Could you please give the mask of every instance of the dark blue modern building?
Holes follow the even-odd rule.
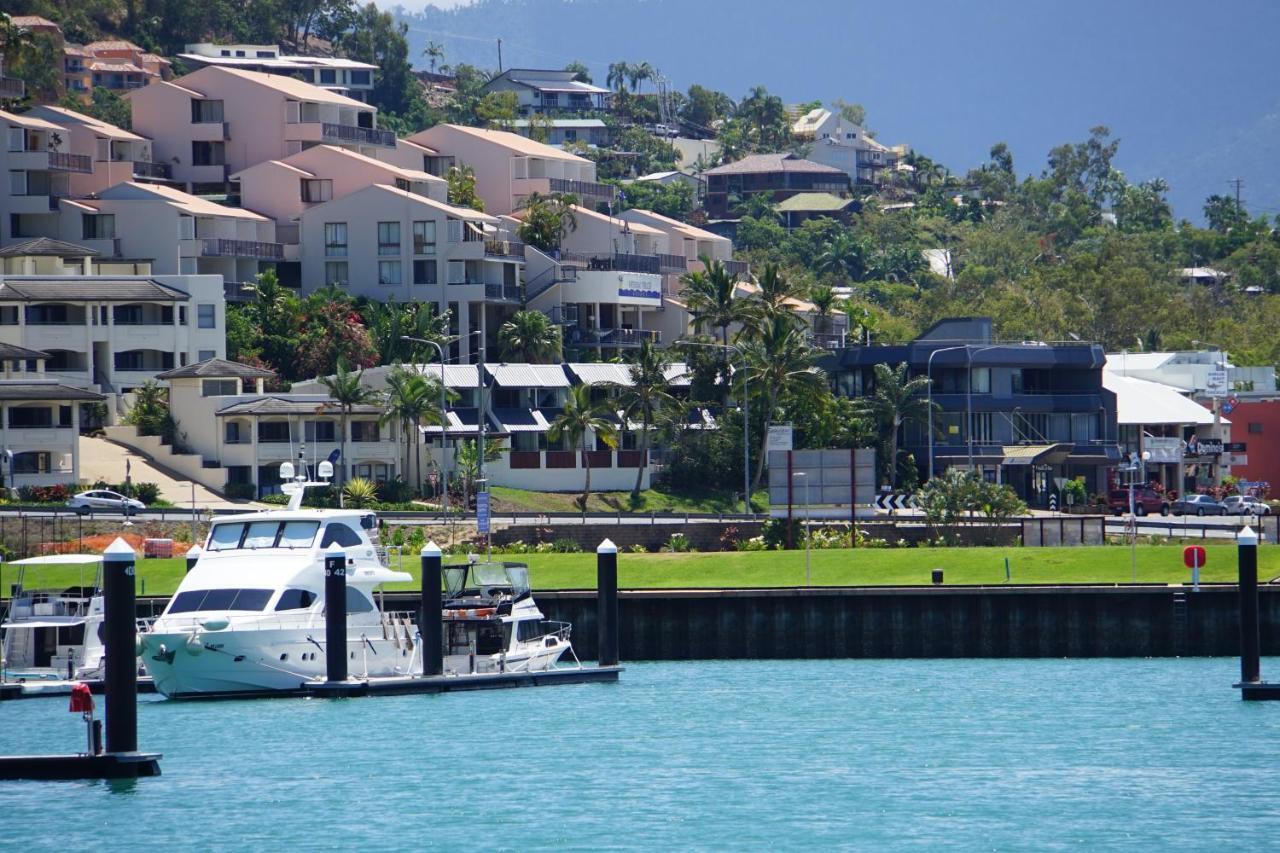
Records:
[[[910,376],[929,376],[935,409],[932,442],[926,424],[905,425],[899,449],[913,454],[922,478],[955,467],[974,470],[991,480],[1010,484],[1029,505],[1044,506],[1063,480],[1083,476],[1090,494],[1107,490],[1110,472],[1119,462],[1116,395],[1103,387],[1102,375],[1105,356],[1101,345],[1080,342],[996,341],[991,318],[960,318],[941,321],[909,344],[858,346],[835,351],[822,362],[838,394],[856,398],[873,392],[875,364],[908,364]]]

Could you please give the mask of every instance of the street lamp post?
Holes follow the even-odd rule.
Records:
[[[807,588],[811,583],[811,538],[809,482],[806,476],[806,472],[793,472],[793,479],[803,479],[805,499],[805,573],[805,584]]]
[[[968,467],[971,473],[974,467],[972,425],[972,364],[974,355],[993,349],[1009,347],[1008,345],[998,344],[972,349],[966,346],[967,366],[966,389],[966,441],[968,448]]]
[[[932,360],[939,353],[963,349],[968,350],[969,344],[956,346],[949,346],[936,349],[931,352],[926,363],[926,375],[928,388],[927,419],[928,473],[928,479],[932,479],[935,473],[934,464],[934,435],[933,412],[933,389],[931,375]],[[896,470],[896,460],[890,460],[890,471]]]
[[[745,354],[737,345],[694,341],[681,341],[685,345],[719,348],[734,352],[742,359],[743,392],[742,390],[744,452],[743,461],[744,490],[743,494],[744,514],[751,514],[750,465],[749,407],[748,374]]]
[[[1131,533],[1131,574],[1132,580],[1135,584],[1137,580],[1136,551],[1137,529],[1135,495],[1135,475],[1139,469],[1139,460],[1132,460],[1130,467],[1129,490],[1129,506]],[[1142,475],[1145,483],[1146,475],[1146,464],[1151,457],[1150,451],[1143,450],[1141,454],[1140,461]]]
[[[440,395],[441,435],[441,447],[442,479],[443,483],[442,506],[444,516],[447,522],[449,515],[447,444],[447,391],[445,379],[445,358],[442,347],[438,342],[406,335],[402,335],[401,339],[406,341],[431,345],[436,349],[441,365]],[[421,474],[419,470],[418,475],[420,486]],[[418,435],[414,435],[415,443],[418,439]]]

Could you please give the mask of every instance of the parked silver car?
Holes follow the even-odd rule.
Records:
[[[1190,494],[1170,503],[1170,510],[1174,516],[1189,515],[1203,516],[1210,515],[1226,515],[1226,510],[1223,504],[1215,500],[1212,496],[1203,494]]]
[[[133,499],[112,491],[99,489],[82,492],[75,495],[68,500],[67,505],[75,509],[79,514],[83,515],[93,512],[125,512],[132,513],[146,510],[146,505],[140,501]]]
[[[1222,502],[1227,515],[1271,515],[1271,509],[1269,505],[1257,497],[1248,495],[1236,495],[1225,498]]]

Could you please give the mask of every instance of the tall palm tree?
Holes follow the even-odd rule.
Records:
[[[814,306],[813,331],[817,334],[828,334],[830,329],[830,320],[840,299],[831,287],[819,284],[812,287],[808,295],[809,302]]]
[[[432,74],[436,74],[437,65],[444,56],[444,51],[443,46],[434,41],[429,41],[427,47],[424,51],[424,55],[428,57],[430,66],[430,70]]]
[[[561,330],[542,312],[535,310],[522,310],[516,312],[500,327],[498,341],[502,358],[507,361],[537,363],[556,363],[561,359]]]
[[[559,441],[563,435],[570,447],[580,447],[585,474],[584,489],[581,499],[581,507],[585,512],[591,489],[591,470],[588,459],[587,437],[592,434],[611,448],[617,447],[617,432],[609,417],[609,403],[594,403],[591,398],[591,386],[583,384],[570,387],[565,403],[565,407],[550,426],[547,437],[552,441]]]
[[[417,429],[423,422],[442,423],[443,414],[438,410],[439,383],[436,379],[399,365],[387,375],[387,410],[381,419],[383,424],[394,420],[400,424],[406,441],[412,442],[415,477],[414,489],[421,494],[421,440]],[[405,455],[405,470],[409,471],[409,446],[406,442]]]
[[[803,331],[790,314],[778,313],[769,317],[743,345],[750,384],[764,397],[765,426],[752,489],[759,485],[766,464],[768,427],[772,422],[780,395],[784,391],[798,403],[806,405],[816,401],[828,389],[824,376],[815,366],[817,358],[821,353],[808,344]]]
[[[630,73],[630,64],[624,61],[611,63],[608,68],[608,74],[606,80],[608,86],[620,93],[623,89]]]
[[[928,418],[930,401],[923,395],[931,381],[923,376],[909,378],[905,361],[894,368],[882,363],[874,366],[874,386],[871,394],[859,400],[858,410],[859,416],[869,417],[875,420],[887,445],[887,470],[889,485],[896,488],[899,434],[904,424],[925,422]]]
[[[340,426],[341,430],[338,486],[341,506],[342,499],[340,487],[345,479],[344,473],[347,466],[346,446],[350,416],[356,406],[378,403],[382,396],[373,389],[361,383],[363,370],[352,372],[348,370],[344,359],[338,358],[335,375],[321,378],[320,382],[328,392],[330,397],[340,407]]]
[[[653,347],[649,341],[642,340],[636,361],[629,366],[630,385],[618,385],[618,401],[628,421],[634,415],[639,415],[642,427],[640,437],[640,462],[635,483],[631,493],[633,499],[638,498],[648,462],[651,431],[656,410],[675,402],[666,375],[669,364],[663,357],[661,351]]]
[[[754,298],[765,316],[771,316],[786,310],[786,301],[800,296],[800,288],[790,279],[783,274],[776,263],[768,263],[756,282],[759,289]]]
[[[638,93],[640,91],[639,84],[646,80],[652,79],[655,73],[653,66],[648,61],[643,62],[629,66],[628,72],[627,76],[631,84],[631,88]]]
[[[701,260],[706,270],[687,274],[680,278],[685,287],[682,292],[693,321],[694,330],[699,332],[707,328],[720,328],[722,346],[729,343],[728,329],[731,325],[750,319],[750,304],[736,297],[736,279],[721,262],[702,256]]]
[[[811,260],[815,271],[822,274],[830,274],[853,281],[862,277],[865,269],[867,251],[864,244],[847,231],[842,230],[838,232],[829,240],[824,243],[818,255]]]

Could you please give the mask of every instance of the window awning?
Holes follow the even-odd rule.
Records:
[[[1056,443],[1044,445],[1022,445],[1004,446],[1004,457],[1003,464],[1007,466],[1043,464],[1060,464],[1065,463],[1073,448],[1071,443]]]

